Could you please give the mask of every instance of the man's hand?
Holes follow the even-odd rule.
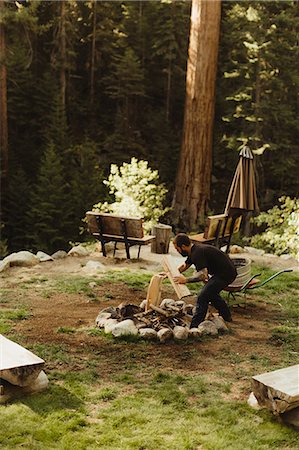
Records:
[[[175,283],[180,284],[186,284],[187,282],[187,278],[183,275],[178,275],[180,276],[175,276],[174,279]]]

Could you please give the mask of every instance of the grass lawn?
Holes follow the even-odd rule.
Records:
[[[86,276],[42,277],[36,276],[21,283],[7,282],[1,291],[0,306],[0,332],[46,360],[45,370],[50,380],[49,387],[45,392],[22,398],[0,407],[1,419],[0,448],[4,449],[121,449],[157,450],[164,449],[225,450],[298,449],[298,432],[282,423],[267,410],[255,410],[246,405],[251,389],[251,376],[298,363],[298,326],[299,308],[298,273],[291,273],[277,278],[247,297],[246,303],[231,309],[234,321],[228,334],[213,338],[207,337],[182,343],[161,344],[139,340],[116,340],[94,327],[94,321],[99,310],[110,304],[116,305],[127,299],[138,304],[144,297],[152,273],[126,270],[106,273],[101,279]],[[273,273],[269,269],[254,267],[254,271],[261,271],[263,279]],[[173,290],[167,283],[165,288],[168,298]]]

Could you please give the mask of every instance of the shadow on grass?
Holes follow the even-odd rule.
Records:
[[[39,414],[43,415],[47,415],[57,411],[66,410],[77,410],[81,408],[84,404],[83,400],[66,389],[60,386],[55,385],[51,385],[46,391],[39,393],[33,394],[28,396],[20,398],[14,403],[19,404],[23,404],[29,407],[33,411]]]

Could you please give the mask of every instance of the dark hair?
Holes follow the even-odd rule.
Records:
[[[177,246],[181,248],[183,244],[184,245],[189,246],[191,243],[190,239],[187,235],[183,233],[179,233],[179,234],[175,236],[174,241],[174,242]]]

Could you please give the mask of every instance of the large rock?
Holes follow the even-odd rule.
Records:
[[[185,327],[179,326],[175,326],[173,330],[173,335],[176,340],[186,340],[188,337],[188,329]]]
[[[240,246],[236,245],[232,245],[230,248],[229,252],[230,254],[234,254],[243,253],[244,251],[244,249]]]
[[[54,260],[57,259],[62,259],[66,257],[67,257],[67,253],[63,250],[58,250],[60,251],[57,251],[53,254],[51,255]]]
[[[84,247],[80,245],[73,247],[68,253],[69,256],[88,256],[90,254],[88,250]]]
[[[198,329],[202,335],[212,335],[214,336],[218,334],[218,331],[216,325],[212,322],[208,320],[204,320],[198,327]]]
[[[54,261],[53,260],[53,258],[47,254],[41,251],[38,251],[36,255],[40,262]]]
[[[100,328],[104,328],[107,321],[107,320],[111,318],[111,313],[107,312],[100,312],[96,319],[96,325]]]
[[[161,328],[163,329],[159,330],[157,334],[160,341],[162,343],[169,341],[173,336],[173,331],[171,329],[165,328]]]
[[[150,328],[141,328],[140,330],[139,328],[139,333],[142,338],[150,340],[157,339],[157,333],[154,329]]]
[[[17,266],[31,267],[37,264],[40,262],[39,258],[30,252],[28,251],[22,251],[14,253],[13,253],[3,259],[2,263],[2,267]]]
[[[219,316],[215,316],[211,319],[209,320],[213,323],[214,323],[218,331],[226,332],[230,330],[229,329],[226,324],[223,318]]]
[[[138,330],[134,323],[132,319],[127,319],[125,320],[120,322],[114,326],[111,332],[112,332],[113,336],[117,337],[127,335],[136,335],[138,334]]]
[[[198,337],[202,336],[202,332],[197,328],[192,328],[188,330],[189,336],[197,338]]]
[[[96,271],[101,271],[105,270],[105,266],[101,263],[97,261],[89,260],[84,267],[84,270],[87,271],[91,272]]]
[[[119,322],[115,319],[108,318],[110,319],[107,319],[105,323],[104,328],[105,333],[111,333],[114,328],[118,323]]]
[[[0,395],[0,404],[5,403],[13,399],[21,397],[25,395],[44,391],[48,386],[49,383],[48,378],[44,371],[41,371],[35,380],[30,384],[26,386],[22,387],[3,382],[4,388],[3,386],[3,391]]]

